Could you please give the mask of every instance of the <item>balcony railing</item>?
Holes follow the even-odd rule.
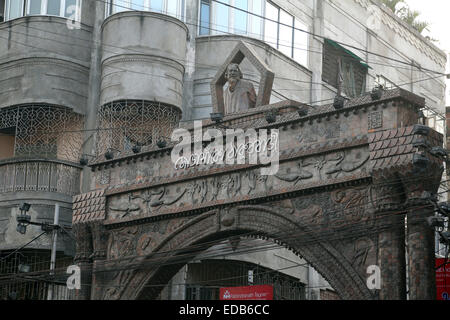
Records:
[[[75,164],[63,161],[43,159],[20,159],[14,158],[0,161],[0,193],[25,191],[38,192],[54,192],[72,196],[80,192],[80,177],[81,167]]]

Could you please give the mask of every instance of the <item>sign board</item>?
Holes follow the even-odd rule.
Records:
[[[437,300],[450,300],[450,263],[449,263],[444,266],[443,266],[445,258],[436,258],[436,282],[437,296]],[[450,262],[450,259],[448,259],[447,262]]]
[[[224,288],[220,288],[220,300],[273,300],[273,286],[269,285],[257,285],[253,286],[233,287]]]

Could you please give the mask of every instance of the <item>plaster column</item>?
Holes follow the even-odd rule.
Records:
[[[100,99],[101,85],[101,71],[102,45],[101,41],[102,31],[101,27],[105,16],[105,3],[101,1],[97,1],[95,5],[95,16],[93,20],[92,45],[91,54],[91,61],[89,77],[88,92],[86,113],[85,120],[85,130],[91,130],[96,128],[97,114]],[[95,131],[85,131],[83,138],[83,146],[82,153],[90,155],[95,155]],[[90,191],[91,175],[92,173],[90,167],[85,167],[82,172],[81,193]],[[92,161],[92,156],[87,158]]]
[[[309,68],[312,72],[311,85],[310,103],[314,105],[319,105],[324,103],[317,102],[323,100],[322,93],[322,70],[323,48],[324,39],[319,37],[314,36],[310,36],[310,47],[316,49],[309,53]],[[323,0],[314,0],[314,7],[313,28],[312,32],[320,36],[325,32],[323,31],[324,27]]]

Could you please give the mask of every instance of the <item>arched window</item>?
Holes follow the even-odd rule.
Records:
[[[69,18],[80,15],[81,9],[81,0],[6,0],[5,7],[5,21],[29,15],[47,15]]]

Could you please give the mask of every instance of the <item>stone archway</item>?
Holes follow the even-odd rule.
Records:
[[[186,260],[180,260],[180,254],[193,258],[198,251],[192,248],[223,237],[251,232],[275,240],[296,252],[315,267],[343,299],[406,299],[405,237],[408,239],[410,274],[410,297],[414,299],[433,299],[433,235],[424,218],[433,214],[433,207],[423,195],[437,192],[443,168],[443,159],[432,149],[442,145],[443,137],[429,128],[417,124],[417,108],[423,104],[423,99],[401,90],[386,92],[380,100],[375,101],[368,95],[349,101],[345,108],[336,111],[325,105],[322,110],[304,117],[289,102],[256,108],[250,113],[225,120],[223,124],[238,127],[242,121],[251,121],[255,127],[280,129],[280,160],[278,173],[270,176],[260,174],[261,164],[238,164],[176,170],[169,159],[172,146],[91,165],[98,190],[75,196],[73,223],[77,238],[77,262],[81,265],[86,278],[83,282],[91,283],[91,289],[85,290],[84,297],[94,299],[130,299],[155,297],[155,291],[147,288],[164,285]],[[366,285],[367,266],[377,265],[381,273],[381,287],[370,290]],[[274,107],[279,113],[276,123],[264,124],[265,112]],[[405,236],[405,219],[407,215],[409,233]]]
[[[361,248],[354,247],[353,238],[350,245],[343,242],[333,243],[326,239],[328,234],[349,232],[344,228],[337,228],[328,233],[321,228],[312,226],[311,221],[317,219],[318,214],[327,215],[325,211],[317,205],[311,205],[306,209],[297,209],[294,202],[312,198],[308,195],[287,201],[289,207],[279,207],[286,204],[286,200],[269,206],[259,205],[239,206],[207,212],[191,220],[175,230],[159,241],[155,239],[154,248],[151,253],[142,256],[134,265],[132,269],[122,271],[101,286],[109,287],[116,293],[111,295],[107,288],[99,298],[132,299],[155,298],[162,288],[180,268],[198,253],[197,248],[205,250],[214,243],[213,239],[223,239],[230,235],[244,235],[249,233],[274,240],[295,252],[306,260],[324,277],[343,299],[371,299],[378,298],[367,287],[364,273],[365,265],[376,258],[376,248],[372,241],[367,237],[368,229],[355,236],[360,240],[368,239],[372,246],[361,264],[355,263],[354,257],[359,257]],[[324,198],[331,198],[330,202],[337,202],[336,196],[338,192],[325,192],[315,199],[319,201]],[[147,239],[154,233],[150,231],[142,231],[138,236],[138,244]],[[362,196],[359,192],[368,192],[368,187],[364,186],[359,188],[351,189],[357,194],[357,198]],[[361,203],[353,209],[359,210],[368,204]],[[369,228],[370,224],[363,218],[359,221]],[[118,292],[114,289],[120,284],[125,289]],[[185,255],[183,259],[177,258],[180,254]],[[187,249],[192,249],[191,253],[186,255]],[[325,234],[315,234],[319,230]],[[338,236],[345,239],[344,233]]]

